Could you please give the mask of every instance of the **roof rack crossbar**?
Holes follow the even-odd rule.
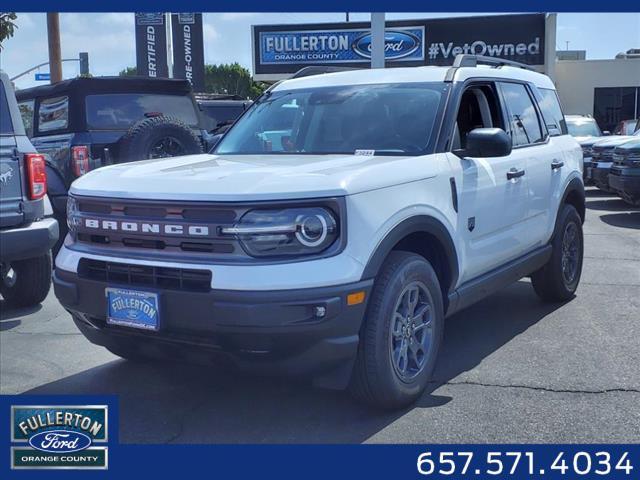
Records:
[[[292,79],[329,73],[347,71],[357,70],[357,68],[348,67],[332,66],[308,66],[299,70],[290,78]]]
[[[458,54],[455,58],[452,67],[447,72],[444,81],[451,82],[458,68],[465,67],[475,67],[480,64],[493,66],[495,68],[499,68],[505,66],[520,68],[528,70],[535,71],[531,66],[523,63],[496,57],[465,54]]]

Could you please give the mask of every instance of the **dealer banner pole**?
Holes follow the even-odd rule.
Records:
[[[385,68],[385,12],[371,12],[371,68]]]
[[[171,20],[172,18],[172,12],[164,13],[165,17],[166,34],[167,48],[167,58],[168,74],[169,78],[174,78],[173,52],[172,24]]]

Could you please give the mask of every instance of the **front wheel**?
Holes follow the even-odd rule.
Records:
[[[350,385],[351,392],[357,399],[377,407],[390,409],[401,408],[413,403],[422,394],[431,378],[442,339],[444,318],[442,295],[438,279],[430,263],[421,256],[408,252],[394,251],[389,255],[376,279],[361,332],[357,357]]]
[[[583,261],[583,235],[581,218],[575,208],[571,205],[564,205],[560,213],[556,232],[552,241],[552,256],[545,266],[534,273],[531,278],[533,287],[537,294],[544,300],[550,302],[561,302],[571,299],[574,295],[580,280]]]

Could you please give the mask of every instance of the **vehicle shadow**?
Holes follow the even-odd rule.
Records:
[[[632,212],[613,214],[607,214],[600,217],[601,220],[611,226],[634,229],[640,229],[640,211],[636,212]]]
[[[124,443],[361,443],[412,409],[436,408],[457,399],[437,394],[437,387],[477,366],[485,358],[541,320],[560,305],[544,304],[538,300],[528,282],[521,281],[447,320],[444,341],[433,382],[427,391],[415,405],[403,411],[385,412],[362,406],[351,399],[347,393],[316,389],[304,384],[278,378],[253,377],[204,366],[191,366],[183,364],[138,364],[117,360],[30,390],[26,394],[118,394],[120,405],[120,441]]]
[[[34,306],[19,308],[9,307],[4,299],[0,299],[0,321],[11,320],[17,317],[21,317],[33,314],[41,310],[43,305],[39,304]],[[0,327],[0,331],[5,329]]]
[[[634,207],[632,207],[624,202],[623,200],[617,197],[611,197],[607,199],[597,200],[587,200],[585,203],[587,209],[606,211],[627,211]]]

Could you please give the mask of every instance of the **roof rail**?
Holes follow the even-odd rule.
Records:
[[[496,57],[465,54],[458,54],[455,58],[452,67],[447,72],[444,81],[451,82],[458,68],[465,67],[475,67],[479,65],[489,65],[498,68],[505,66],[507,66],[535,71],[531,66],[523,63]]]
[[[348,67],[332,66],[310,66],[302,68],[290,77],[292,79],[329,73],[346,71],[357,70],[357,68]]]

